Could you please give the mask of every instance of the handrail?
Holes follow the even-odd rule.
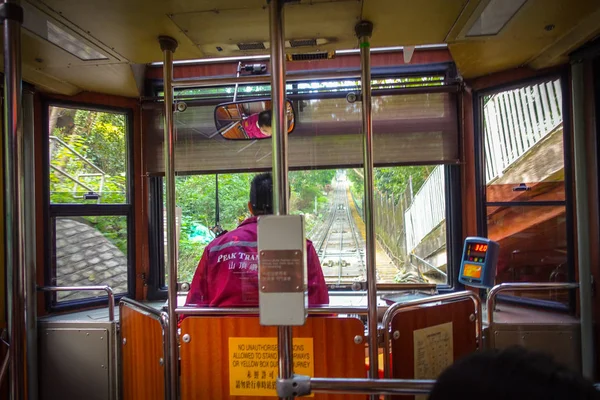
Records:
[[[409,254],[409,257],[413,257],[417,259],[417,261],[418,261],[426,265],[426,266],[435,270],[442,275],[447,278],[447,274],[432,264],[428,262],[424,259],[420,257],[413,253]]]
[[[385,395],[398,394],[409,395],[428,394],[435,384],[435,380],[416,380],[394,379],[367,379],[345,378],[310,378],[310,386],[311,392],[332,393],[363,394],[376,394]]]
[[[134,310],[150,317],[156,320],[160,323],[162,329],[163,345],[164,374],[165,384],[164,388],[165,392],[165,400],[171,400],[171,392],[170,387],[171,383],[169,378],[170,374],[169,339],[169,321],[168,314],[148,306],[135,300],[124,297],[122,297],[119,306],[126,306]]]
[[[78,152],[61,139],[55,136],[50,136],[49,139],[51,140],[55,140],[71,151],[74,154],[82,160],[91,167],[98,171],[100,173],[104,175],[106,175],[106,173],[101,169],[94,164],[84,156]]]
[[[408,311],[408,310],[422,307],[423,305],[440,302],[445,302],[456,301],[469,298],[473,301],[476,309],[476,333],[479,340],[481,340],[482,334],[482,306],[480,297],[475,293],[467,290],[465,291],[457,292],[433,296],[395,304],[388,308],[383,316],[384,340],[384,377],[389,379],[391,370],[389,352],[390,354],[390,331],[389,327],[394,316],[400,312]]]
[[[174,310],[176,314],[184,314],[190,316],[226,315],[230,315],[259,314],[259,308],[222,308],[200,307],[178,307]],[[308,308],[308,314],[318,315],[323,314],[349,314],[368,315],[368,307],[315,307],[313,308]]]
[[[109,322],[114,322],[115,318],[114,307],[115,306],[113,290],[108,286],[66,286],[62,287],[58,286],[45,286],[36,288],[39,291],[51,292],[70,291],[106,291],[108,296]]]
[[[507,291],[535,291],[557,289],[575,289],[579,287],[579,283],[538,283],[524,282],[522,283],[504,283],[494,286],[490,291],[488,295],[487,302],[488,326],[492,327],[493,321],[493,317],[495,306],[495,301],[496,297],[500,292]]]
[[[160,322],[162,327],[163,322],[162,318],[162,314],[159,310],[137,301],[126,297],[120,298],[120,306],[124,304],[138,312],[145,314]]]

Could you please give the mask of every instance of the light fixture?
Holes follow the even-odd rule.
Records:
[[[468,31],[466,35],[468,37],[485,36],[493,36],[498,34],[515,14],[517,13],[527,0],[490,0]]]
[[[235,56],[215,58],[210,58],[172,61],[174,65],[189,64],[203,64],[225,62],[230,62],[254,60],[269,60],[271,55],[257,55],[255,56]],[[447,44],[433,44],[431,45],[420,45],[414,46],[416,50],[438,50],[447,48]],[[401,51],[405,48],[402,46],[396,46],[394,47],[387,47],[371,48],[371,53],[393,52],[397,51]],[[341,55],[360,54],[360,49],[346,49],[344,50],[336,50],[334,55]],[[163,62],[152,62],[151,66],[158,66],[163,65]]]
[[[109,57],[95,49],[89,44],[88,44],[74,32],[69,32],[68,28],[64,27],[57,21],[53,19],[48,15],[26,1],[22,2],[24,13],[23,28],[41,38],[57,46],[83,61],[89,61],[108,60]]]

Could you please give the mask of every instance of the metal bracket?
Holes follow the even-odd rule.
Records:
[[[276,387],[277,393],[280,398],[285,398],[302,396],[306,396],[311,394],[310,376],[298,375],[294,374],[291,378],[287,379],[277,379],[276,383]]]
[[[2,23],[6,20],[11,20],[19,22],[19,24],[23,24],[23,8],[17,4],[13,3],[2,3],[0,6],[0,20]]]

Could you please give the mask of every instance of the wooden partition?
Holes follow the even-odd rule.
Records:
[[[188,317],[181,323],[181,345],[180,356],[181,360],[180,381],[181,399],[226,399],[245,400],[272,399],[277,396],[273,385],[277,376],[277,367],[276,348],[277,328],[261,326],[257,317]],[[366,378],[364,362],[365,348],[364,324],[356,318],[310,317],[304,326],[294,328],[293,334],[295,350],[295,373],[304,374],[309,363],[313,366],[315,377],[341,377]],[[333,395],[315,394],[314,398],[319,400],[364,399],[363,395]]]
[[[163,400],[165,396],[165,379],[163,345],[163,330],[161,324],[155,317],[132,308],[121,302],[120,309],[121,348],[122,372],[121,376],[122,400]]]
[[[396,314],[391,323],[391,343],[392,377],[400,379],[436,379],[441,372],[456,360],[478,349],[478,339],[476,335],[475,309],[472,299],[465,299],[460,301],[438,305],[431,305],[412,309]],[[415,396],[397,396],[397,400],[406,400]]]

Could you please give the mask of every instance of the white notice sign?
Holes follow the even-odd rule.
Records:
[[[449,366],[453,363],[453,329],[452,322],[446,323],[414,331],[413,333],[414,345],[414,379],[435,379]],[[416,396],[415,400],[424,400],[428,396]]]

